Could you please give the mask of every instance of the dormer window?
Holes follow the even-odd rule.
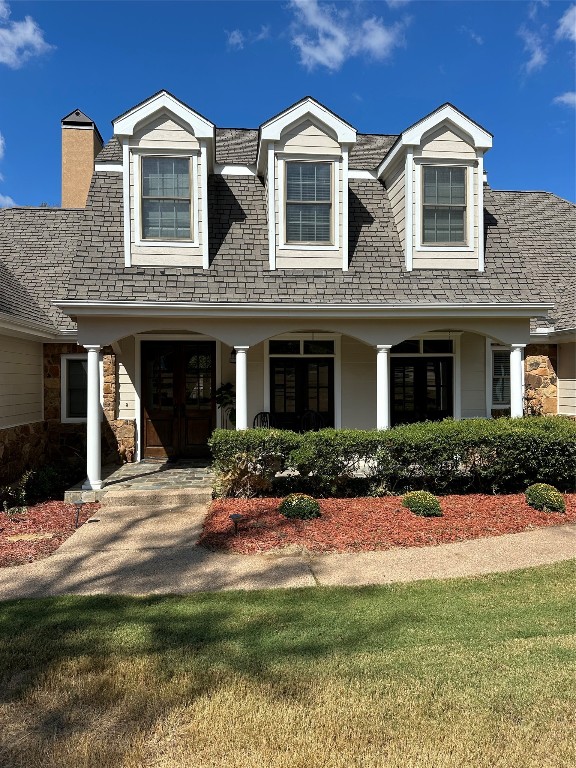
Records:
[[[291,161],[286,163],[286,243],[295,243],[332,244],[332,162],[299,162]]]
[[[191,213],[191,163],[189,157],[144,156],[142,160],[142,239],[163,241],[172,240],[192,240]]]
[[[465,236],[466,226],[466,171],[465,167],[423,166],[423,221],[422,243],[427,244],[464,244],[466,240]]]

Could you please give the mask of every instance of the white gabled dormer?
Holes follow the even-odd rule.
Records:
[[[113,121],[114,133],[123,146],[123,169],[124,241],[125,265],[156,266],[173,265],[209,267],[207,179],[214,166],[215,128],[213,124],[166,91],[161,91]]]
[[[445,104],[403,132],[378,169],[378,175],[385,183],[405,254],[406,269],[446,268],[484,270],[483,175],[483,155],[492,145],[492,135],[450,104]]]
[[[262,125],[260,131],[257,165],[258,173],[265,178],[267,187],[270,269],[313,268],[331,268],[348,270],[348,151],[356,142],[356,130],[314,99],[306,97]]]

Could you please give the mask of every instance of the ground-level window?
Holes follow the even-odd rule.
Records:
[[[493,408],[506,408],[510,407],[510,352],[507,350],[492,350],[492,402]]]
[[[85,421],[87,414],[87,356],[83,355],[62,356],[61,379],[61,418],[63,422]]]

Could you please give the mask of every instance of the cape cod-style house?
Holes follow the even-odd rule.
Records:
[[[445,104],[396,135],[358,133],[352,125],[312,98],[304,98],[254,129],[222,129],[166,91],[161,91],[113,120],[113,136],[105,146],[93,121],[77,109],[62,120],[63,208],[10,208],[0,212],[0,473],[13,476],[57,448],[68,445],[82,451],[87,440],[87,488],[101,488],[101,463],[121,454],[136,459],[203,455],[214,427],[249,428],[256,422],[294,430],[324,426],[385,429],[399,423],[449,417],[460,419],[532,412],[576,414],[575,206],[547,192],[495,191],[488,186],[483,163],[494,137],[451,104]],[[229,382],[235,389],[235,424],[216,406],[215,391]]]

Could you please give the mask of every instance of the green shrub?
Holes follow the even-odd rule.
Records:
[[[402,498],[402,506],[406,507],[415,514],[426,517],[438,517],[443,515],[439,501],[432,493],[422,490],[409,492]]]
[[[321,516],[319,502],[307,494],[295,493],[286,497],[279,506],[279,512],[286,517],[292,519],[313,519]]]
[[[297,443],[298,435],[292,432],[272,429],[230,430],[219,429],[214,432],[209,442],[213,457],[213,468],[216,474],[215,493],[220,496],[229,497],[250,497],[270,494],[273,480],[277,473],[284,471],[287,458]]]
[[[565,512],[565,501],[563,496],[554,486],[543,483],[537,483],[530,486],[526,489],[525,495],[527,503],[535,509],[548,512]]]

